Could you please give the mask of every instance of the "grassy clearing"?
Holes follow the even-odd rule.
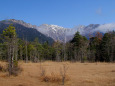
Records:
[[[0,86],[62,86],[61,79],[62,81],[62,78],[60,74],[60,67],[61,69],[63,65],[69,66],[66,74],[67,75],[66,77],[65,86],[115,86],[115,63],[83,63],[75,62],[77,63],[63,62],[57,62],[45,61],[47,62],[37,63],[29,63],[19,62],[20,67],[24,70],[19,74],[19,75],[15,77],[16,76],[12,76],[10,77],[6,76],[7,72],[0,72]],[[42,66],[45,71],[45,76],[41,76],[41,70]],[[4,66],[8,63],[4,62],[0,62],[0,65]]]

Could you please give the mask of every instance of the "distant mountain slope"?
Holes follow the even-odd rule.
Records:
[[[36,29],[42,33],[48,36],[49,37],[53,38],[55,41],[58,40],[62,42],[66,42],[73,38],[73,36],[74,32],[73,31],[72,33],[73,29],[69,29],[65,28],[55,25],[41,24],[43,25],[38,26]]]
[[[4,24],[9,24],[13,23],[15,26],[18,34],[20,34],[19,37],[22,38],[23,36],[27,36],[28,38],[28,40],[33,40],[33,38],[38,37],[42,42],[45,41],[46,41],[46,39],[50,41],[51,43],[54,39],[55,41],[58,40],[62,42],[66,42],[69,41],[73,38],[75,33],[78,31],[79,31],[81,35],[86,36],[88,39],[89,34],[93,34],[93,35],[98,31],[104,34],[104,33],[108,31],[112,31],[115,30],[115,23],[105,24],[99,25],[101,24],[91,24],[86,26],[82,25],[75,26],[74,28],[66,28],[56,25],[43,24],[39,26],[34,25],[27,23],[25,23],[25,22],[21,20],[9,19],[10,20],[1,21],[3,25]],[[23,32],[20,32],[21,31]]]
[[[12,25],[16,28],[16,32],[19,38],[26,40],[27,38],[28,41],[32,41],[37,37],[38,38],[40,43],[43,43],[47,41],[51,44],[55,41],[51,38],[46,36],[35,29],[31,27],[28,27],[24,25],[17,22],[14,22],[14,20],[3,20],[5,21],[0,21],[0,32],[1,34],[3,30],[11,24],[14,24]],[[22,22],[21,20],[20,22]]]
[[[115,23],[110,23],[112,24],[102,24],[104,25],[96,24],[91,24],[87,26],[81,25],[77,26],[73,28],[66,28],[55,25],[53,25],[43,24],[37,27],[37,25],[35,28],[42,33],[54,39],[55,40],[59,40],[63,42],[71,40],[76,32],[79,31],[81,35],[86,36],[88,39],[89,34],[92,35],[90,34],[94,35],[96,32],[100,32],[104,34],[105,33],[109,31],[111,31],[115,30]]]

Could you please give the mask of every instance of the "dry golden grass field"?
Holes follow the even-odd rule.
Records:
[[[51,78],[54,76],[60,80],[61,74],[60,72],[62,68],[63,70],[63,65],[64,65],[69,68],[66,70],[67,80],[65,82],[64,86],[115,86],[115,63],[83,63],[75,62],[77,63],[65,62],[54,62],[48,61],[40,63],[34,63],[28,62],[30,63],[25,63],[20,61],[19,64],[19,65],[22,69],[22,72],[17,76],[7,76],[8,72],[0,72],[0,86],[63,86],[62,83],[63,82],[50,81],[47,82],[43,81],[43,77],[41,77],[41,70],[44,73],[45,70],[45,75]],[[5,66],[7,64],[4,62],[0,62],[0,66],[1,65]]]

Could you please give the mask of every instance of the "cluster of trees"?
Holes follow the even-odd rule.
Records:
[[[86,61],[86,60],[90,62],[98,62],[96,61],[105,62],[114,62],[115,60],[115,32],[113,31],[114,32],[109,32],[104,34],[103,36],[103,34],[99,32],[95,33],[95,36],[91,36],[89,40],[86,39],[86,37],[80,35],[79,32],[76,33],[72,41],[70,42],[73,44],[74,48],[73,48],[75,53],[74,54],[74,59],[78,61],[80,60],[82,62]]]
[[[115,31],[106,33],[103,36],[102,34],[98,32],[88,40],[85,36],[80,35],[79,31],[78,33],[77,31],[74,37],[71,41],[66,43],[62,43],[58,41],[55,42],[51,45],[48,44],[48,42],[40,43],[38,38],[35,38],[34,41],[30,42],[26,40],[17,38],[16,33],[15,26],[14,28],[11,24],[10,26],[6,28],[0,36],[1,36],[0,39],[0,58],[1,60],[5,60],[9,61],[10,65],[9,64],[10,69],[13,68],[15,62],[16,62],[19,60],[23,60],[26,62],[30,61],[37,62],[45,60],[62,61],[70,60],[71,61],[78,61],[85,62],[83,61],[95,62],[99,61],[104,62],[102,61],[109,62],[114,62],[115,60]]]
[[[25,39],[22,40],[22,39],[17,38],[15,27],[14,28],[11,24],[10,26],[6,28],[0,36],[0,59],[3,60],[8,60],[10,56],[13,60],[25,60],[25,62],[31,61],[36,62],[42,60],[49,59],[53,59],[49,57],[52,57],[52,53],[54,52],[53,48],[47,43],[49,42],[45,42],[42,44],[39,43],[38,38],[35,38],[33,42],[30,42]]]
[[[114,62],[115,60],[115,32],[113,31],[114,32],[109,32],[104,34],[104,36],[102,36],[102,34],[98,32],[97,32],[95,37],[90,38],[90,41],[89,46],[90,44],[89,48],[90,52],[89,50],[91,57],[90,55],[90,59],[92,56],[91,54],[93,54],[93,57],[94,61],[99,61],[104,62],[102,61],[109,62]]]

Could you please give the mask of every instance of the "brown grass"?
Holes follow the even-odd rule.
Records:
[[[115,72],[115,70],[110,71],[113,72]]]
[[[115,86],[115,63],[97,63],[97,66],[96,63],[83,63],[75,62],[77,63],[63,62],[56,62],[46,61],[48,62],[38,63],[29,63],[19,62],[19,64],[23,70],[19,75],[15,77],[13,76],[10,77],[6,76],[7,72],[0,72],[0,86],[62,86],[62,84],[58,83],[54,83],[58,81],[60,82],[61,78],[60,75],[60,71],[59,71],[63,64],[67,65],[69,67],[67,71],[68,79],[70,80],[66,81],[65,86]],[[41,72],[40,67],[41,64],[44,68],[46,72],[45,75],[46,75],[45,77],[41,77],[40,72]],[[6,65],[6,62],[0,62],[0,63],[2,66]],[[48,82],[44,82],[44,79],[48,79],[49,80]]]
[[[4,66],[0,65],[0,72],[2,72],[4,68],[2,67]]]
[[[54,82],[52,83],[57,82],[55,83],[60,82],[62,81],[60,76],[58,74],[54,74],[52,71],[51,75],[47,75],[41,76],[41,80],[47,82]]]
[[[0,72],[6,72],[7,70],[7,66],[6,62],[0,62]]]
[[[68,66],[63,65],[62,69],[61,67],[60,70],[57,71],[60,71],[60,74],[59,74],[52,72],[50,74],[46,74],[47,72],[45,68],[41,65],[40,70],[41,70],[40,75],[40,80],[46,82],[58,83],[62,83],[63,84],[65,82],[70,80],[71,79],[67,77],[69,76],[66,75],[67,70],[65,68]],[[63,82],[63,76],[65,78]],[[64,70],[65,70],[65,71],[64,72]]]

